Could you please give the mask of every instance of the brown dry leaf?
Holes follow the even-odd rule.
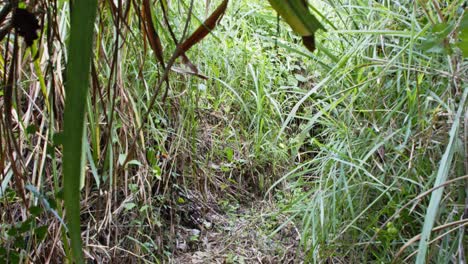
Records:
[[[229,0],[224,0],[216,9],[205,21],[202,25],[199,26],[195,32],[180,45],[180,54],[184,53],[188,50],[194,45],[201,41],[205,37],[213,30],[220,20],[224,14],[226,10]]]
[[[198,27],[179,47],[179,56],[182,56],[183,63],[188,66],[191,71],[180,71],[180,69],[175,69],[176,72],[193,75],[203,79],[207,79],[207,77],[200,73],[195,65],[193,65],[185,54],[189,49],[199,42],[204,38],[213,30],[220,20],[225,13],[229,0],[224,0],[209,17],[205,20],[203,24]]]
[[[152,20],[152,16],[150,7],[149,0],[143,0],[142,11],[142,19],[143,23],[144,31],[150,43],[152,49],[155,53],[157,59],[161,64],[163,67],[165,66],[163,54],[163,50],[160,38],[156,31]]]

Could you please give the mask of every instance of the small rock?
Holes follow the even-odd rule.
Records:
[[[177,240],[176,244],[176,248],[179,250],[184,251],[186,251],[188,247],[186,241],[181,241]]]
[[[205,221],[204,220],[203,225],[206,229],[211,229],[212,227],[212,223],[207,221]]]
[[[191,229],[190,231],[192,236],[199,236],[199,235],[201,231],[197,229]]]

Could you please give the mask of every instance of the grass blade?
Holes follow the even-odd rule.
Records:
[[[445,152],[441,160],[434,186],[438,186],[445,182],[448,176],[455,150],[455,141],[458,135],[458,131],[460,126],[460,120],[465,107],[465,103],[468,92],[468,88],[465,88],[461,102],[450,131],[450,138]],[[426,262],[426,255],[432,228],[436,219],[439,206],[444,189],[443,187],[436,190],[432,193],[428,209],[425,216],[423,228],[416,261],[417,264],[422,264]]]
[[[96,14],[97,4],[97,0],[91,0],[87,1],[74,1],[71,16],[71,24],[69,44],[69,54],[67,72],[66,93],[66,104],[64,116],[63,170],[64,178],[64,194],[68,228],[71,241],[72,254],[71,259],[77,263],[84,263],[82,248],[80,221],[80,196],[79,189],[81,173],[84,167],[82,163],[81,155],[83,148],[83,140],[86,97],[88,93],[90,66],[92,55],[93,33],[93,28]]]

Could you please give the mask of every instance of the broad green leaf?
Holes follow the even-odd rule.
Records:
[[[312,15],[308,7],[307,0],[269,0],[271,5],[278,13],[290,26],[295,32],[302,36],[304,45],[312,52],[315,50],[315,32],[319,29],[324,29],[320,22]]]
[[[67,71],[67,79],[65,84],[66,94],[64,120],[63,163],[64,185],[64,195],[67,220],[71,242],[72,256],[68,256],[72,262],[79,263],[84,263],[82,248],[80,220],[80,179],[84,166],[82,157],[83,149],[83,140],[86,98],[88,94],[90,69],[92,55],[93,35],[93,31],[97,7],[97,0],[81,1],[72,1],[70,29],[69,47]]]

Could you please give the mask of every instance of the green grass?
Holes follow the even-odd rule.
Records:
[[[467,63],[458,47],[463,14],[462,1],[417,1],[413,3],[390,1],[309,1],[327,32],[317,31],[315,53],[302,46],[302,40],[282,21],[277,31],[277,17],[267,1],[230,1],[227,12],[213,32],[187,52],[187,56],[206,79],[165,69],[157,59],[141,27],[141,17],[132,2],[122,1],[122,12],[129,12],[119,17],[109,2],[99,4],[92,43],[93,58],[89,93],[83,89],[88,70],[65,68],[65,57],[86,60],[91,54],[76,53],[84,44],[76,40],[75,21],[69,22],[67,3],[48,6],[43,41],[36,43],[41,53],[35,62],[22,46],[24,57],[13,108],[19,119],[12,130],[23,151],[26,189],[31,205],[46,208],[40,214],[21,208],[20,190],[16,186],[9,156],[1,156],[3,174],[0,178],[1,219],[5,226],[0,232],[0,260],[3,249],[24,261],[45,262],[50,248],[54,244],[53,259],[61,259],[70,254],[67,235],[72,239],[71,249],[79,259],[79,237],[83,239],[84,256],[101,262],[114,260],[162,263],[177,257],[176,245],[182,224],[181,207],[191,203],[188,196],[195,194],[206,206],[235,211],[247,203],[261,204],[265,200],[277,204],[269,211],[252,217],[265,223],[262,233],[270,229],[277,233],[287,226],[296,226],[301,239],[298,257],[306,263],[336,262],[341,263],[392,262],[447,263],[459,258],[467,239],[461,228],[466,222],[462,217],[466,199],[465,136],[460,132],[468,126],[462,119],[466,113]],[[152,6],[153,21],[163,46],[164,60],[178,68],[188,68],[180,59],[171,61],[177,47],[165,23],[159,3]],[[176,37],[180,42],[191,1],[169,1],[168,18]],[[213,1],[207,11],[204,1],[194,1],[193,16],[186,35],[190,35],[221,1]],[[14,236],[3,230],[31,223],[31,228]],[[0,122],[0,153],[4,154],[5,126]],[[2,48],[1,66],[9,63],[10,54]],[[24,247],[15,241],[28,235],[34,237]],[[44,240],[36,228],[48,226]],[[60,223],[62,218],[69,220],[67,233]],[[69,147],[74,141],[84,143],[73,151]],[[70,109],[79,109],[77,118],[69,115]],[[67,94],[64,106],[63,80]],[[63,210],[63,192],[67,211]]]
[[[442,189],[438,190],[439,195],[444,194],[445,203],[441,204],[436,200],[427,205],[424,201],[413,211],[404,211],[397,219],[384,226],[380,225],[409,199],[437,183],[435,171],[440,167],[446,170],[437,176],[439,184],[445,181],[440,178],[461,176],[451,163],[442,158],[447,140],[448,120],[438,121],[443,112],[458,121],[461,115],[453,116],[454,111],[464,108],[464,98],[459,92],[467,89],[463,81],[451,81],[462,76],[453,71],[455,54],[432,53],[424,50],[424,44],[430,36],[431,26],[425,19],[436,14],[421,14],[421,8],[408,7],[404,20],[401,16],[403,9],[390,5],[361,6],[358,2],[341,8],[341,16],[352,18],[358,29],[351,24],[328,33],[325,40],[343,40],[323,42],[327,52],[341,54],[341,60],[330,64],[331,68],[294,107],[281,127],[285,131],[293,119],[299,117],[307,123],[292,141],[313,159],[299,164],[298,168],[287,175],[286,179],[295,182],[295,188],[305,188],[311,190],[300,195],[287,210],[303,213],[303,243],[310,259],[318,262],[328,258],[336,258],[346,262],[378,261],[388,262],[392,260],[396,251],[409,239],[421,232],[424,216],[430,221],[448,221],[461,216],[462,206],[454,201],[463,201],[463,193],[443,193]],[[459,241],[464,241],[460,233],[452,238],[446,237],[444,243],[431,246],[430,260],[446,260],[450,254],[461,254],[456,251]],[[309,112],[299,110],[304,104],[311,104],[313,108]],[[449,7],[445,12],[454,19],[460,19]],[[442,102],[460,99],[460,107]],[[418,248],[413,244],[405,249],[408,255]],[[425,260],[425,248],[422,244],[419,261]],[[423,236],[428,236],[432,226],[424,229]],[[343,47],[335,43],[351,42]],[[316,94],[321,95],[325,98],[316,100]],[[455,159],[464,159],[460,152]],[[461,62],[460,66],[466,71],[466,66]],[[439,215],[433,212],[438,207]],[[317,180],[303,180],[310,177]]]

